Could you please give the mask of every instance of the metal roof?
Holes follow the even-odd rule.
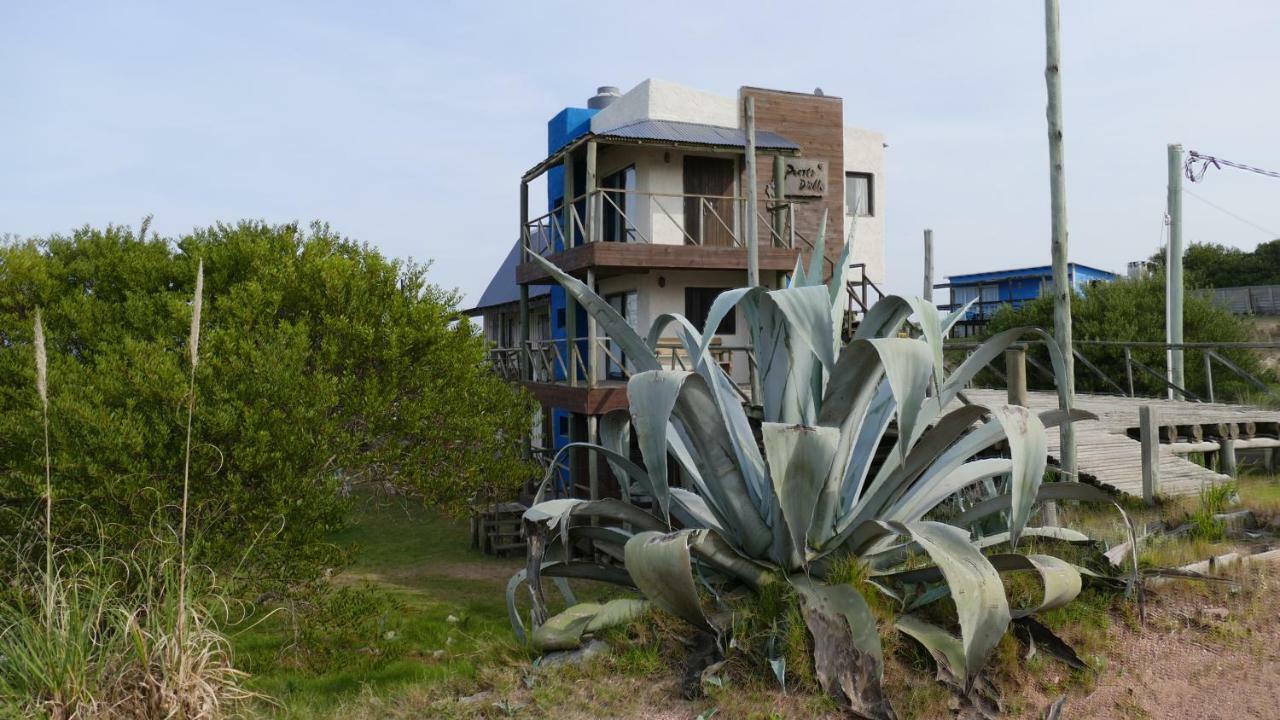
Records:
[[[519,264],[521,247],[519,240],[513,244],[511,250],[497,270],[475,306],[462,311],[468,315],[477,315],[487,308],[519,302],[519,290],[516,280],[516,269]],[[530,300],[550,293],[550,285],[534,285],[529,288]]]
[[[643,141],[659,141],[693,145],[746,148],[746,132],[738,128],[669,120],[644,119],[606,130],[592,132],[598,138]],[[774,132],[756,130],[756,147],[763,150],[779,150],[800,151],[800,145]]]
[[[946,276],[950,285],[966,285],[978,282],[1025,278],[1052,277],[1052,266],[1042,266]],[[1073,262],[1068,264],[1069,271],[1073,273],[1079,271],[1089,274],[1094,274],[1111,278],[1119,277],[1115,273],[1078,263]]]

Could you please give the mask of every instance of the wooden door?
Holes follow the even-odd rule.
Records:
[[[735,246],[735,217],[733,196],[736,168],[734,159],[696,156],[685,156],[683,161],[684,207],[685,230],[694,243],[710,246]],[[687,196],[713,196],[709,197],[691,197]]]

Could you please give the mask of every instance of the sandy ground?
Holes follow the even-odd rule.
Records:
[[[1063,710],[1062,718],[1132,718],[1173,719],[1193,718],[1235,720],[1246,718],[1273,720],[1280,718],[1280,599],[1263,608],[1254,627],[1247,629],[1226,623],[1227,633],[1196,620],[1196,608],[1190,606],[1156,607],[1148,628],[1137,632],[1117,622],[1112,628],[1113,650],[1108,653],[1108,670],[1101,675],[1094,691],[1087,697],[1069,699]]]

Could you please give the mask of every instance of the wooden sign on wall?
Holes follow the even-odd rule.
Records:
[[[821,160],[798,158],[787,158],[784,179],[784,189],[786,198],[821,198],[826,196],[828,182],[827,171],[827,163]]]

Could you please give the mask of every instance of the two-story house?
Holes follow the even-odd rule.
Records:
[[[748,219],[755,216],[760,284],[784,288],[799,256],[808,262],[823,214],[828,215],[823,271],[830,276],[846,242],[852,239],[850,307],[855,315],[874,299],[866,297],[884,278],[883,137],[877,132],[844,126],[844,105],[839,97],[742,87],[736,97],[726,97],[667,82],[648,79],[624,94],[605,86],[582,107],[565,107],[548,122],[548,154],[520,179],[520,236],[470,314],[483,317],[494,367],[535,394],[543,409],[530,434],[535,451],[553,452],[571,441],[596,440],[598,418],[626,404],[627,359],[531,257],[536,253],[592,287],[636,327],[645,330],[663,313],[682,313],[700,328],[717,293],[747,284]],[[726,317],[719,327],[712,353],[740,386],[746,403],[754,369],[746,322],[739,312]],[[606,466],[583,453],[571,458],[558,490],[593,497],[610,494],[613,483]],[[748,190],[746,109],[751,99],[756,165],[755,205]],[[664,361],[678,369],[688,360],[673,337],[659,342]],[[529,184],[545,179],[545,212],[534,211]]]

